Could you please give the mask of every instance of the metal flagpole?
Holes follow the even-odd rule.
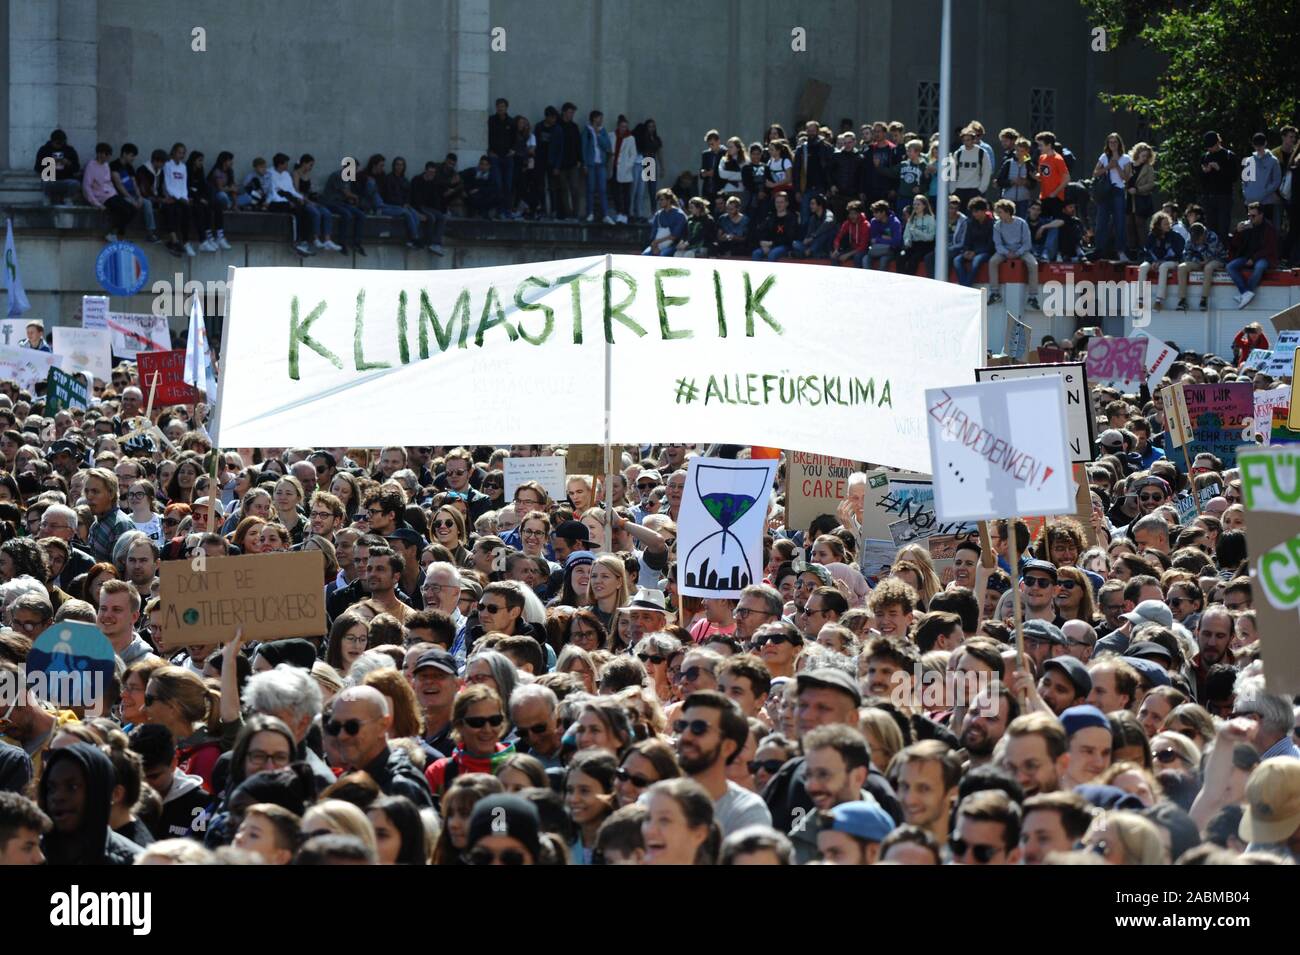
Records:
[[[604,549],[607,554],[613,553],[612,544],[613,493],[613,468],[611,442],[611,414],[612,372],[611,368],[612,346],[607,335],[604,348],[604,440],[605,508]],[[606,277],[612,270],[612,257],[607,253],[606,260]]]
[[[948,217],[949,176],[954,174],[948,164],[951,150],[950,135],[951,63],[951,0],[943,0],[941,30],[939,108],[939,139],[937,208],[933,211],[936,218],[935,277],[946,282],[949,276]]]

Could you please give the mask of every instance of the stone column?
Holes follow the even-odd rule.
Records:
[[[43,3],[12,2],[8,7],[9,115],[8,167],[20,170],[32,170],[36,152],[54,128],[63,127],[83,162],[93,157],[93,147],[97,139],[97,74],[98,0],[54,0]]]
[[[487,147],[487,118],[492,108],[489,83],[490,33],[490,0],[452,0],[450,31],[451,68],[450,83],[451,100],[448,119],[450,149],[458,154],[461,168],[473,165]],[[522,38],[508,36],[506,42],[522,42]]]

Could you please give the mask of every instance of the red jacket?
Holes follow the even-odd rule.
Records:
[[[1233,354],[1235,363],[1239,365],[1247,360],[1254,349],[1266,350],[1270,349],[1270,342],[1262,332],[1253,342],[1248,336],[1243,328],[1235,337],[1232,343]]]
[[[869,246],[870,238],[870,218],[861,214],[856,222],[850,217],[843,222],[836,236],[833,246],[836,252],[865,252]],[[841,245],[846,236],[850,242],[847,248]]]

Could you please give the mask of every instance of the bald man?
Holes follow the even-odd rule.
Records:
[[[388,745],[387,734],[392,725],[392,707],[390,701],[373,687],[363,685],[346,688],[336,696],[324,722],[326,753],[330,763],[347,771],[362,770],[372,775],[385,795],[405,795],[420,807],[433,805],[431,793],[423,775],[411,762],[405,749]]]

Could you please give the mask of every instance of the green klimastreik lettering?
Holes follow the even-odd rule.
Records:
[[[583,280],[594,281],[597,277],[581,273],[558,277],[555,285],[569,283],[572,297],[573,327],[573,344],[578,345],[583,344],[583,323],[581,307],[581,287],[579,283]]]
[[[363,338],[365,315],[364,309],[366,289],[362,288],[357,292],[354,331],[354,363],[357,371],[387,368],[391,368],[391,363],[385,362],[367,362],[364,358],[362,338]]]
[[[421,290],[420,301],[420,312],[418,324],[418,346],[421,359],[427,359],[429,355],[429,329],[432,328],[440,351],[445,352],[450,347],[458,319],[462,325],[458,343],[461,348],[467,347],[466,341],[469,321],[469,290],[463,289],[458,297],[445,329],[431,304],[427,290]]]
[[[712,271],[712,276],[718,327],[718,338],[727,338],[727,325],[722,293],[720,273],[716,269]]]
[[[299,299],[294,295],[291,300],[288,365],[289,377],[293,380],[300,380],[299,353],[301,345],[305,345],[339,369],[343,370],[343,362],[337,355],[328,349],[310,335],[310,326],[325,312],[326,304],[323,300],[303,319],[299,319]]]
[[[639,337],[645,337],[646,330],[625,313],[625,309],[635,300],[637,292],[637,282],[633,276],[620,270],[611,270],[605,272],[603,280],[603,313],[605,340],[609,345],[614,343],[612,324],[615,319],[630,329]],[[616,276],[624,282],[628,290],[626,297],[616,305],[612,303],[612,279]]]
[[[399,359],[402,365],[408,364],[410,360],[409,347],[407,336],[408,326],[407,313],[408,296],[406,290],[401,290],[399,294],[397,318]]]
[[[482,348],[484,341],[484,336],[487,331],[498,326],[502,327],[507,333],[511,342],[517,341],[518,334],[514,327],[505,317],[498,294],[494,286],[489,286],[483,307],[475,337],[476,346]],[[495,309],[495,317],[490,316]]]
[[[690,338],[694,337],[693,330],[679,330],[675,331],[670,328],[667,311],[669,307],[685,305],[690,301],[690,296],[674,296],[665,294],[662,279],[689,276],[689,270],[674,268],[665,268],[655,270],[655,282],[656,302],[661,334],[665,341]]]
[[[754,337],[754,318],[756,314],[779,334],[784,334],[784,329],[771,315],[762,304],[762,299],[771,289],[775,283],[775,275],[769,275],[763,280],[756,291],[752,287],[751,279],[749,273],[745,270],[744,277],[746,320],[746,337]]]
[[[513,300],[516,306],[522,311],[543,311],[545,322],[541,332],[538,336],[534,337],[524,328],[521,320],[516,323],[516,327],[520,336],[527,342],[533,345],[540,345],[548,339],[554,329],[554,311],[550,306],[542,302],[531,303],[524,300],[523,296],[526,286],[532,286],[542,289],[551,287],[547,281],[539,277],[531,276],[522,281],[516,289]]]

